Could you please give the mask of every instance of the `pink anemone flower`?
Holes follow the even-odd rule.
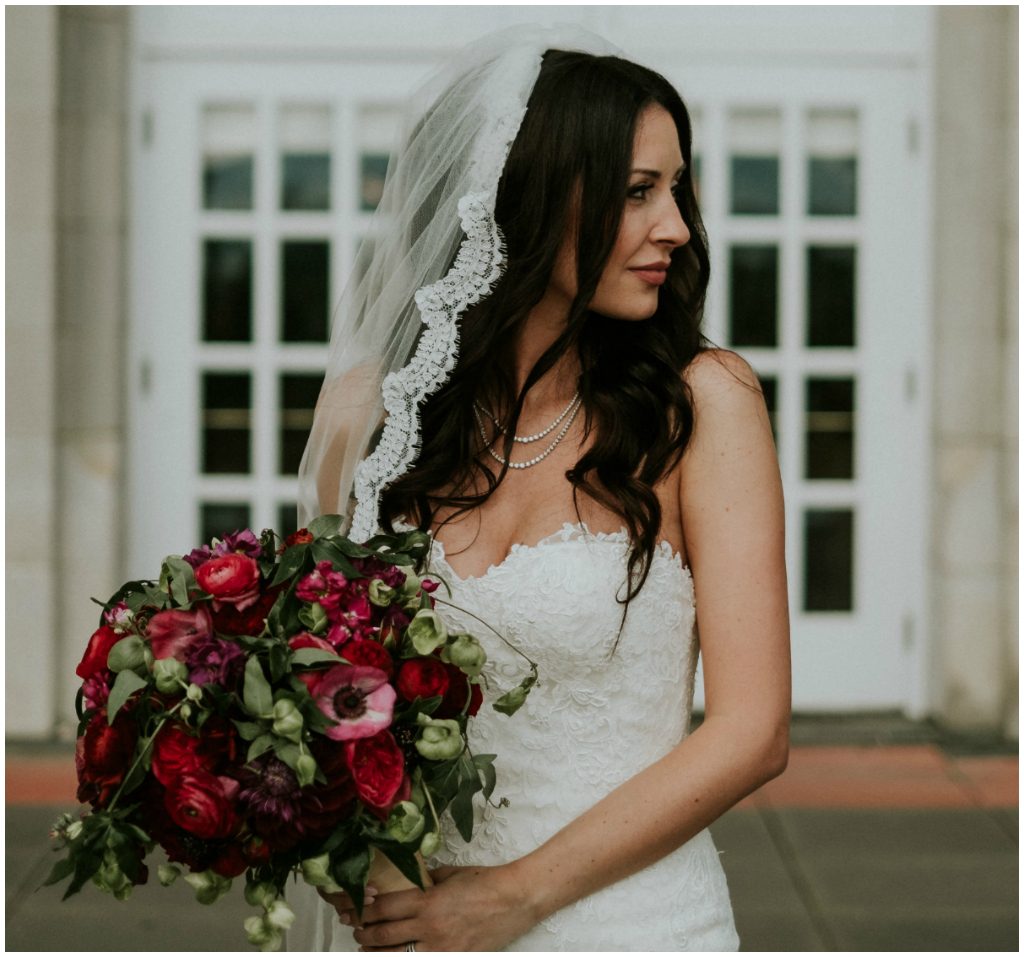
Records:
[[[323,733],[332,740],[348,741],[369,737],[390,726],[397,691],[389,683],[385,672],[375,667],[343,664],[333,667],[324,673],[315,686],[313,697],[318,708],[330,719],[336,723]]]

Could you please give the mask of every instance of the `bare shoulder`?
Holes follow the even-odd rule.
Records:
[[[740,402],[752,401],[756,404],[764,401],[759,379],[749,363],[738,354],[730,350],[716,348],[701,352],[687,367],[683,373],[684,381],[689,385],[695,404],[701,404],[708,401],[722,399]]]

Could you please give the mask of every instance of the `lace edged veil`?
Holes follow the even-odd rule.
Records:
[[[494,217],[498,185],[510,148],[519,129],[546,49],[562,49],[607,55],[621,52],[582,28],[568,25],[551,28],[520,26],[490,34],[457,54],[410,99],[400,146],[389,162],[382,198],[335,316],[326,373],[299,472],[299,525],[322,513],[340,513],[348,518],[347,534],[361,542],[379,530],[379,496],[386,485],[410,469],[420,449],[420,405],[446,382],[458,359],[459,317],[470,306],[490,294],[504,267],[503,237]]]

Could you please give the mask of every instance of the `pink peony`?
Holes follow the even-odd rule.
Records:
[[[395,689],[389,684],[386,673],[378,668],[367,666],[339,665],[324,672],[312,691],[316,705],[325,715],[336,723],[324,732],[329,739],[348,741],[372,736],[390,726],[396,695]]]
[[[206,639],[213,636],[213,627],[209,612],[204,605],[193,611],[171,610],[160,612],[150,619],[147,628],[147,633],[154,657],[159,659],[172,657],[183,662],[191,645],[198,640]]]

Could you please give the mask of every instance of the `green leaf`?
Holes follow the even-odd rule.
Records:
[[[70,856],[55,863],[49,874],[40,886],[49,886],[59,882],[72,874],[75,870],[75,862]]]
[[[410,847],[397,843],[380,844],[377,850],[385,855],[398,869],[404,876],[422,890],[424,889],[419,859],[416,854],[415,846]]]
[[[289,766],[292,770],[296,770],[296,764],[301,753],[296,745],[286,739],[275,736],[273,746],[275,754],[280,760]]]
[[[190,565],[182,557],[173,555],[165,558],[164,562],[167,572],[170,594],[174,601],[180,606],[185,607],[190,604],[190,592],[197,589],[194,571]],[[164,575],[162,571],[161,579],[163,583]]]
[[[134,635],[128,635],[115,643],[108,651],[107,666],[111,671],[116,672],[137,668],[145,662],[145,651],[146,647],[141,637]]]
[[[263,731],[263,727],[258,723],[233,720],[233,723],[241,736],[244,740],[251,741],[260,735]]]
[[[342,521],[342,516],[335,514],[329,514],[316,517],[308,524],[307,529],[315,538],[322,538],[333,535],[338,534]]]
[[[486,754],[482,755],[474,755],[473,761],[479,772],[482,778],[483,783],[482,790],[485,798],[490,798],[496,784],[496,774],[493,762],[498,756],[493,754]]]
[[[364,893],[371,861],[371,853],[369,847],[363,847],[353,853],[332,861],[331,872],[335,882],[343,888],[355,905],[357,914],[361,919],[364,897]]]
[[[473,826],[473,812],[472,799],[474,792],[470,787],[461,787],[452,801],[450,807],[451,814],[460,835],[468,843],[472,838]]]
[[[289,547],[282,556],[270,586],[276,586],[290,579],[300,571],[305,563],[309,548],[307,544],[302,544]]]
[[[328,561],[337,570],[341,572],[347,579],[358,579],[365,578],[364,574],[358,571],[341,550],[335,544],[322,541],[316,541],[309,545],[315,562]]]
[[[264,753],[274,748],[275,738],[272,734],[262,734],[252,741],[248,750],[246,759],[246,763],[250,763]]]
[[[128,670],[119,672],[109,694],[107,704],[107,713],[108,725],[112,724],[118,712],[130,696],[135,692],[147,686],[147,682],[132,671]]]
[[[292,663],[296,665],[309,666],[321,663],[325,663],[339,664],[342,660],[340,656],[314,647],[306,647],[292,652]]]
[[[271,647],[269,656],[270,676],[272,682],[277,682],[290,670],[291,650],[286,644],[275,644]]]
[[[266,679],[257,657],[252,657],[246,662],[243,689],[243,700],[246,708],[251,715],[262,717],[271,717],[273,705],[273,697],[270,685]]]

